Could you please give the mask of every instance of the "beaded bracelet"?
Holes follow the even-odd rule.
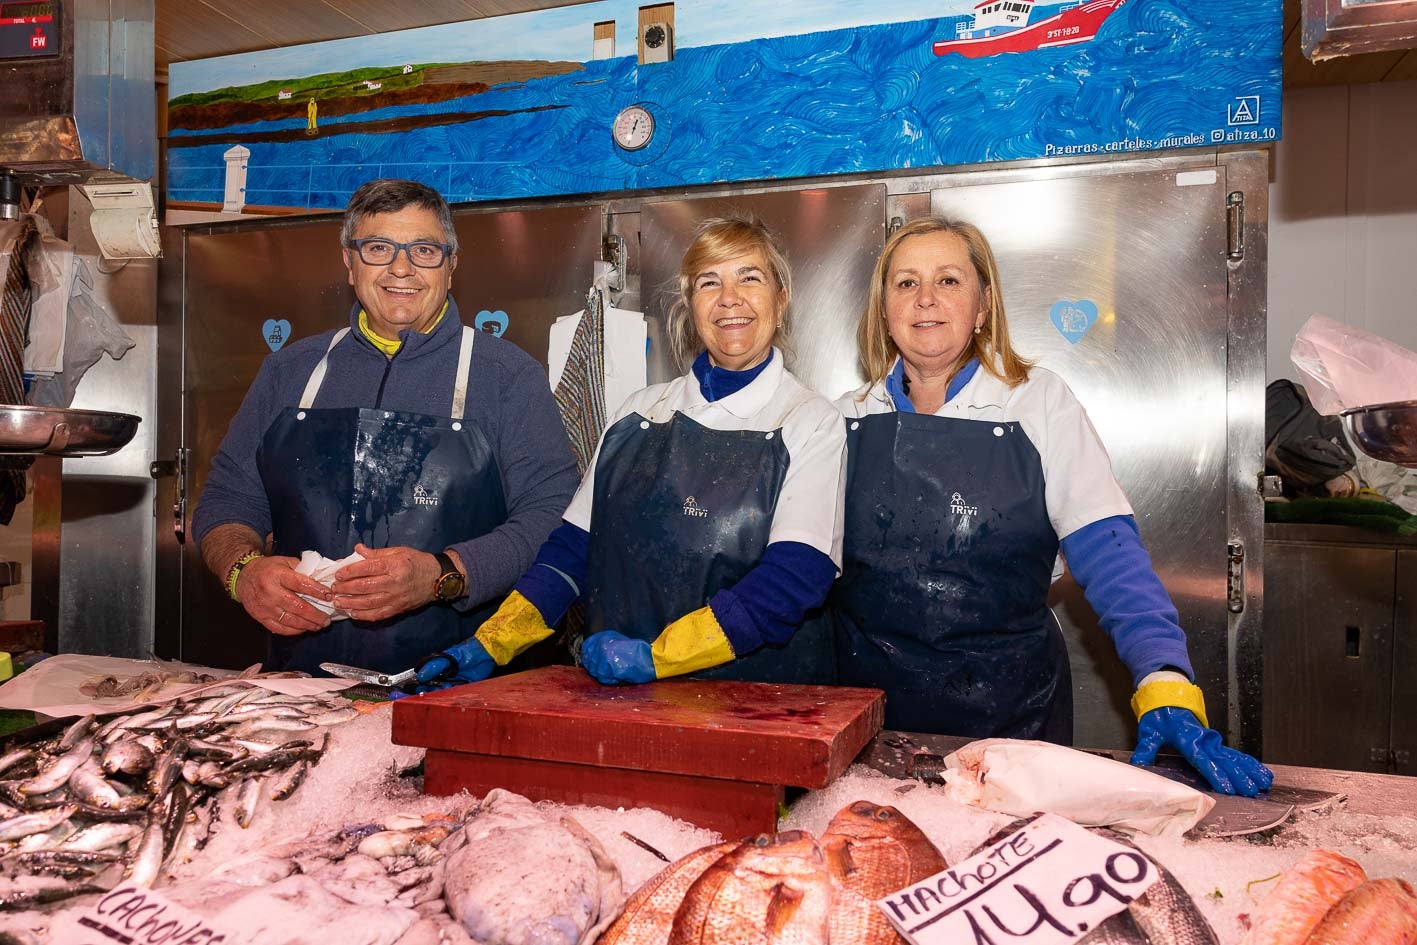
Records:
[[[239,576],[246,565],[255,560],[264,556],[262,552],[257,550],[252,550],[242,555],[231,567],[225,581],[227,592],[232,599],[239,602],[236,589]]]

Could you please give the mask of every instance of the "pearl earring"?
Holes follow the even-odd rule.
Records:
[[[973,333],[977,335],[981,333],[981,326],[977,326],[973,329]]]

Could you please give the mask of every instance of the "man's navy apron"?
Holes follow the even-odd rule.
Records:
[[[339,330],[309,378],[298,407],[284,409],[263,437],[256,460],[271,506],[275,554],[296,557],[311,549],[332,560],[352,554],[356,541],[373,548],[405,546],[432,553],[488,533],[506,521],[507,513],[501,476],[486,435],[464,416],[471,354],[476,332],[464,325],[449,418],[365,408],[312,408],[328,367],[329,353],[351,329]],[[335,621],[326,630],[294,636],[271,635],[266,669],[293,669],[318,672],[318,662],[332,661],[384,672],[404,671],[432,653],[469,638],[498,605],[496,600],[464,613],[447,604],[431,604],[388,620],[375,622]]]
[[[1071,743],[1072,711],[1071,682],[1066,648],[1045,601],[1059,542],[1047,514],[1041,458],[1019,424],[893,412],[848,420],[848,471],[844,531],[843,573],[828,603],[835,622],[840,683],[883,688],[887,695],[885,724],[890,729],[978,737],[1005,736]]]
[[[665,423],[652,423],[637,413],[623,418],[606,431],[596,466],[587,573],[587,634],[611,629],[651,643],[668,624],[706,605],[717,591],[734,586],[757,564],[767,546],[774,512],[790,461],[780,431],[713,431],[678,411]],[[828,627],[821,620],[800,629],[785,646],[766,646],[723,665],[693,674],[695,678],[823,684],[833,682],[834,660]]]

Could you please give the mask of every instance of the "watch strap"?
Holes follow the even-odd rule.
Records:
[[[450,602],[464,596],[466,592],[466,579],[455,564],[452,558],[446,551],[433,553],[441,570],[434,586],[434,594],[435,600]],[[445,583],[450,579],[455,579],[457,583],[461,585],[462,592],[450,597],[445,597],[440,593]]]

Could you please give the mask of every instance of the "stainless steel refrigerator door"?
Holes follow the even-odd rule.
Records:
[[[1171,595],[1187,634],[1197,682],[1208,695],[1211,723],[1225,734],[1228,681],[1226,568],[1227,395],[1227,290],[1226,167],[1199,170],[1161,170],[1050,177],[1054,169],[1014,172],[1012,180],[933,189],[931,212],[979,224],[996,252],[1012,341],[1019,353],[1063,377],[1081,402],[1111,456],[1113,470],[1130,500],[1155,569]],[[1128,706],[1133,683],[1076,584],[1065,576],[1050,596],[1068,643],[1073,675],[1076,744],[1123,747],[1135,741],[1136,725]],[[1097,319],[1080,335],[1092,311],[1084,302],[1095,304]]]
[[[191,227],[182,232],[181,314],[183,327],[181,404],[183,445],[189,449],[186,523],[199,500],[213,459],[229,424],[269,348],[267,322],[289,322],[288,338],[302,338],[347,324],[353,298],[338,244],[340,217],[331,217],[255,225]],[[516,211],[454,213],[461,252],[451,287],[467,325],[474,325],[480,311],[507,313],[506,337],[545,363],[548,330],[556,317],[581,310],[599,251],[604,216],[598,206],[569,206]],[[225,594],[220,582],[201,562],[196,541],[190,534],[180,546],[180,569],[158,565],[158,649],[162,654],[212,666],[244,666],[264,657],[264,632]],[[159,525],[171,531],[171,518],[159,514]],[[166,535],[160,549],[175,548]]]
[[[859,385],[862,378],[856,355],[856,324],[865,306],[871,272],[885,237],[886,187],[881,183],[646,202],[640,212],[641,293],[647,314],[663,319],[676,293],[678,266],[700,220],[733,213],[754,215],[774,230],[781,240],[792,270],[793,292],[789,315],[792,370],[805,384],[832,398]]]

